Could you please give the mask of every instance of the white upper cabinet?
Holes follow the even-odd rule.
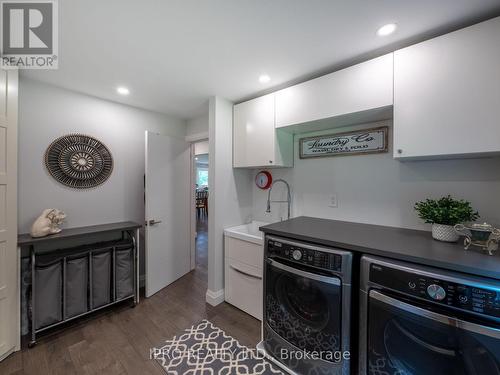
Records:
[[[484,155],[500,152],[500,18],[496,18],[395,52],[394,63],[394,157],[399,158],[435,158]]]
[[[376,109],[393,105],[393,53],[384,56],[293,86],[276,92],[276,127],[279,128],[304,123]]]
[[[248,167],[289,167],[293,166],[293,135],[284,133],[275,128],[275,94],[269,94],[234,106],[233,111],[233,167],[237,168]]]

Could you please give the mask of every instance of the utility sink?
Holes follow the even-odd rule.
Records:
[[[259,231],[259,227],[270,224],[266,222],[256,221],[252,221],[251,223],[237,226],[224,229],[224,234],[229,237],[236,238],[245,241],[251,242],[259,245],[263,245],[263,239],[264,235],[263,232]]]

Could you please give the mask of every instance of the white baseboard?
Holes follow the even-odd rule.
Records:
[[[209,289],[207,289],[206,296],[206,302],[211,305],[216,306],[223,302],[224,302],[225,298],[224,289],[219,290],[215,292]]]

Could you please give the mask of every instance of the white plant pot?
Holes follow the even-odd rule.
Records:
[[[436,224],[432,224],[432,237],[437,240],[447,242],[457,242],[459,238],[459,235],[454,228],[455,227],[450,225]]]

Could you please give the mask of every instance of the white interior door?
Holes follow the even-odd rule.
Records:
[[[146,132],[146,187],[146,200],[145,204],[146,212],[146,296],[149,297],[190,271],[190,245],[191,221],[190,196],[191,192],[190,185],[191,164],[190,145],[182,139]]]
[[[0,69],[0,361],[17,348],[20,333],[19,320],[19,309],[20,303],[18,291],[18,284],[19,280],[18,273],[17,230],[17,126],[18,94],[18,71]]]

